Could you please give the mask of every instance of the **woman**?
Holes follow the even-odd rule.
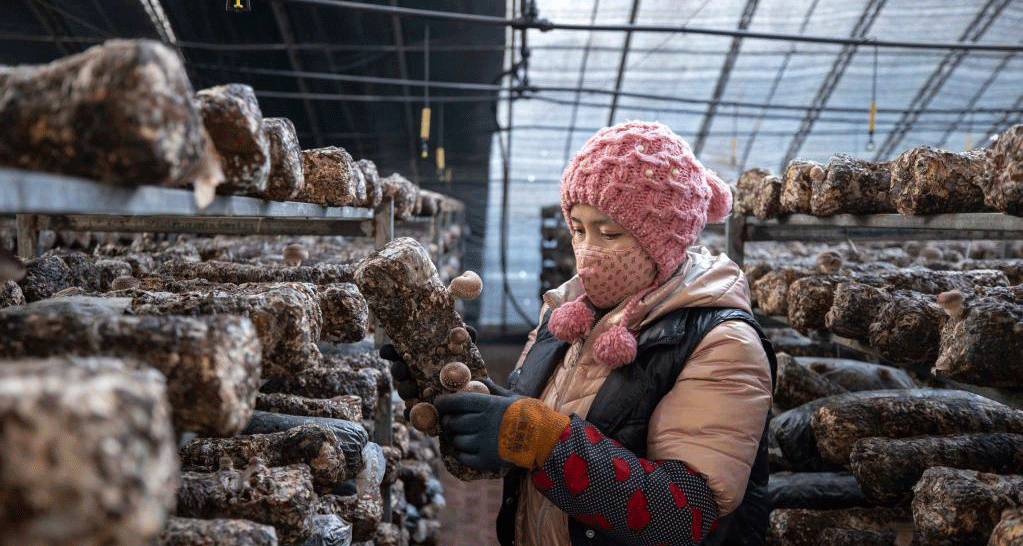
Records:
[[[586,143],[563,172],[560,201],[572,235],[578,275],[545,295],[541,318],[509,380],[511,392],[492,386],[495,396],[462,393],[443,396],[435,400],[444,430],[462,462],[484,469],[509,467],[497,533],[503,545],[558,546],[589,544],[763,544],[767,525],[767,461],[764,434],[772,393],[773,353],[751,314],[749,290],[740,268],[724,256],[713,257],[703,249],[689,250],[707,221],[721,221],[732,208],[728,186],[698,162],[684,140],[660,123],[628,122],[601,130]]]

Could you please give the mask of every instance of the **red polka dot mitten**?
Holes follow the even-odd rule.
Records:
[[[718,509],[712,492],[703,478],[680,461],[672,460],[652,462],[637,456],[612,439],[605,436],[592,425],[574,415],[541,468],[535,469],[531,476],[532,484],[558,507],[586,526],[626,544],[696,545],[712,530],[716,522]]]

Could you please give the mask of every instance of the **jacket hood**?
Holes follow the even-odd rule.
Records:
[[[723,254],[714,256],[703,246],[689,248],[686,258],[674,275],[639,301],[633,316],[633,323],[626,325],[632,331],[637,331],[661,317],[683,307],[727,307],[752,312],[748,285],[740,267]],[[549,308],[555,308],[566,302],[576,300],[584,291],[581,280],[577,275],[559,287],[544,294],[544,301]],[[616,324],[623,318],[624,302],[609,312],[602,322]]]

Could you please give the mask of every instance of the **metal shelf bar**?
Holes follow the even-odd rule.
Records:
[[[216,196],[208,207],[198,208],[191,190],[146,186],[127,188],[107,185],[84,179],[48,173],[5,168],[0,168],[0,214],[156,216],[244,217],[290,218],[348,220],[373,220],[373,210],[351,207],[328,207],[306,203],[269,201],[253,197],[235,196]]]

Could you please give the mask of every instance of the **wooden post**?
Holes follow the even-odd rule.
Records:
[[[734,212],[726,219],[725,227],[726,241],[726,255],[741,268],[744,264],[744,252],[746,217]]]
[[[24,260],[31,260],[38,256],[38,216],[29,214],[16,214],[17,243],[17,255]]]

